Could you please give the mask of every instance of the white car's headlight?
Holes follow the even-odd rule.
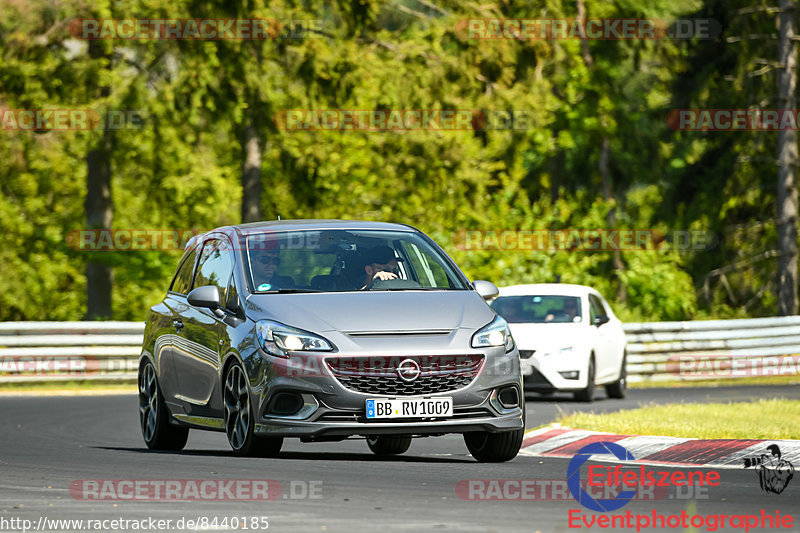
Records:
[[[262,320],[257,322],[256,329],[259,345],[267,352],[278,357],[288,357],[288,351],[333,351],[333,346],[325,339],[312,333],[269,320]]]
[[[506,321],[501,316],[497,316],[493,321],[476,332],[472,337],[471,346],[474,348],[480,348],[498,346],[505,346],[505,351],[508,352],[514,349],[514,342],[510,330]]]

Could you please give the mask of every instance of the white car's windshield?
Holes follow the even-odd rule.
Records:
[[[572,323],[581,321],[582,313],[580,298],[575,296],[551,295],[527,295],[523,296],[501,296],[494,300],[491,305],[493,309],[509,323]]]
[[[343,292],[367,290],[468,290],[467,286],[441,253],[415,232],[368,230],[309,230],[250,234],[245,237],[247,262],[246,266],[255,292]]]

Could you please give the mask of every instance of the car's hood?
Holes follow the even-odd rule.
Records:
[[[249,297],[246,312],[252,320],[271,319],[294,327],[317,332],[331,331],[354,332],[403,332],[441,330],[453,330],[457,328],[477,329],[489,323],[495,314],[475,291],[459,290],[455,291],[416,291],[274,294],[254,294]]]
[[[541,349],[553,347],[562,347],[583,342],[590,333],[585,325],[581,323],[511,323],[509,326],[513,337],[520,349]]]

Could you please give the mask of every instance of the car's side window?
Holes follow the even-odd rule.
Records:
[[[589,296],[591,311],[590,316],[590,320],[593,324],[595,319],[598,316],[605,316],[606,314],[600,302],[595,296],[590,294]]]
[[[611,316],[610,310],[610,306],[609,305],[605,299],[601,297],[597,298],[597,299],[602,315],[609,317]]]
[[[227,243],[221,240],[210,240],[205,242],[201,253],[193,286],[193,288],[210,285],[218,286],[221,302],[227,302],[228,294],[228,285],[233,269],[233,258],[230,247]]]
[[[413,243],[402,241],[403,250],[410,261],[418,279],[417,281],[424,287],[442,287],[446,288],[451,286],[446,274],[440,264],[424,250],[422,250]]]
[[[180,266],[178,271],[170,288],[171,291],[181,294],[187,294],[191,289],[191,285],[197,254],[197,249],[195,248],[185,259]]]

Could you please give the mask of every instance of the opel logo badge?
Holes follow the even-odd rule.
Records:
[[[421,373],[419,364],[412,359],[405,359],[397,366],[397,374],[400,379],[405,382],[408,383],[415,381]]]

